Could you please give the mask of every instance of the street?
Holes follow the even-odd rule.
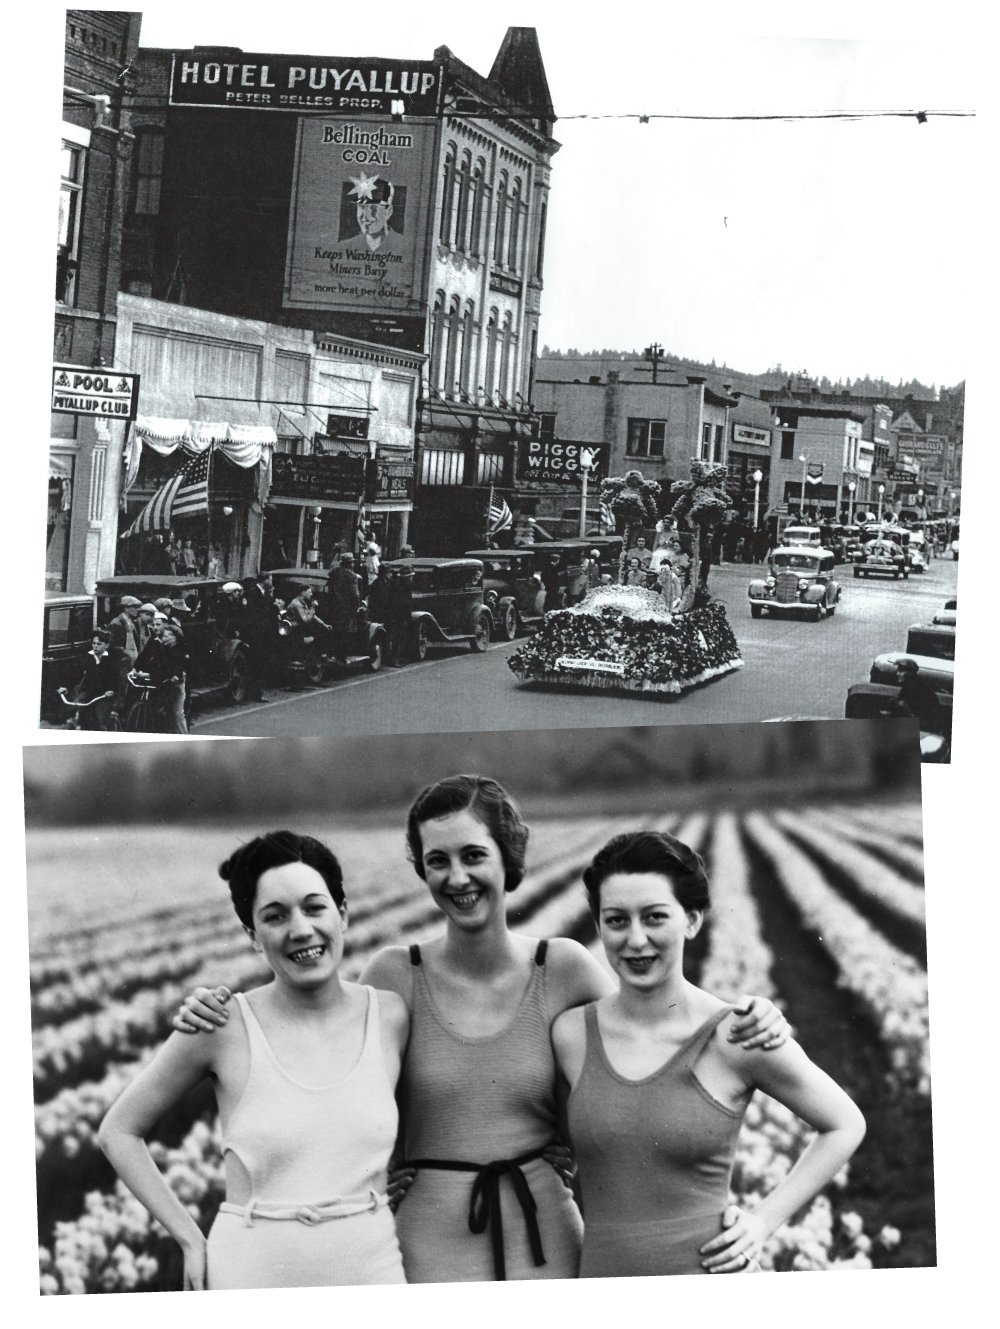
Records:
[[[506,664],[517,643],[493,644],[484,655],[471,654],[465,646],[429,651],[426,661],[372,675],[354,674],[317,689],[267,692],[264,703],[204,710],[193,722],[191,732],[204,735],[294,736],[744,722],[803,717],[842,718],[848,686],[868,680],[872,660],[881,652],[904,649],[909,625],[929,621],[956,592],[958,564],[948,559],[935,559],[926,573],[898,581],[878,578],[855,580],[851,564],[837,567],[844,594],[835,616],[814,624],[794,617],[751,619],[746,586],[759,569],[731,564],[712,568],[709,587],[724,603],[744,658],[743,668],[679,697],[574,692],[520,685]]]

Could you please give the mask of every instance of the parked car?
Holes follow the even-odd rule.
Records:
[[[541,621],[542,615],[534,609],[539,587],[533,577],[536,565],[536,551],[531,547],[506,550],[469,550],[465,556],[481,560],[484,568],[483,591],[484,604],[491,610],[498,638],[509,641],[514,639],[518,632],[534,626]]]
[[[485,652],[494,633],[494,615],[484,599],[484,566],[479,558],[441,558],[425,557],[385,562],[382,567],[411,569],[413,573],[410,653],[415,659],[423,660],[430,646],[468,643],[473,654]]]
[[[319,633],[298,633],[287,619],[279,624],[279,664],[287,673],[295,674],[301,671],[312,685],[322,683],[327,673],[337,662]],[[386,645],[386,631],[380,623],[370,621],[363,605],[358,617],[354,641],[348,647],[345,663],[349,666],[362,665],[368,672],[377,672],[382,667]],[[328,572],[318,568],[287,568],[268,571],[265,575],[271,576],[275,596],[286,604],[308,586],[312,587],[316,595],[319,617],[326,622],[324,596]]]
[[[900,690],[898,685],[882,684],[871,682],[852,685],[848,690],[845,708],[845,718],[852,719],[900,718],[898,699]],[[921,761],[927,763],[941,763],[950,760],[950,738],[953,697],[952,692],[936,689],[938,702],[942,709],[942,734],[922,729],[920,735]]]
[[[96,587],[98,623],[105,625],[118,614],[120,598],[125,595],[135,596],[146,603],[166,596],[178,606],[177,615],[182,625],[189,659],[188,680],[189,698],[211,691],[223,690],[230,701],[240,704],[247,696],[247,647],[240,637],[226,626],[219,601],[222,579],[167,575],[118,575],[100,580]]]
[[[752,618],[760,618],[766,609],[769,615],[788,613],[801,614],[815,622],[825,615],[832,616],[843,591],[834,576],[834,556],[831,551],[821,548],[789,546],[775,549],[770,561],[770,575],[765,579],[753,579],[748,588]]]
[[[40,718],[49,723],[63,724],[68,713],[58,694],[58,688],[70,689],[78,684],[84,673],[85,659],[90,648],[96,620],[96,607],[94,597],[81,595],[58,595],[46,599],[43,608],[43,629]]]
[[[934,622],[930,624],[914,624],[908,629],[905,651],[885,652],[878,656],[872,666],[871,681],[890,683],[895,681],[896,661],[906,656],[915,659],[920,667],[921,673],[932,681],[936,689],[951,692],[953,687],[956,632],[956,626]]]
[[[780,542],[781,546],[811,547],[822,548],[822,534],[819,526],[799,525],[790,525],[785,527],[780,536]]]

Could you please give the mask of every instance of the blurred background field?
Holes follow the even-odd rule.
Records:
[[[509,899],[511,925],[533,936],[568,935],[599,951],[579,877],[594,851],[614,832],[645,824],[671,829],[701,850],[709,862],[714,907],[690,957],[689,976],[724,997],[757,992],[781,1003],[808,1053],[846,1087],[869,1118],[869,1135],[844,1176],[772,1240],[767,1263],[777,1270],[934,1264],[934,1231],[919,766],[915,727],[893,723],[828,722],[775,725],[325,740],[95,746],[25,750],[28,874],[41,1287],[47,1293],[166,1289],[179,1286],[179,1263],[172,1245],[119,1185],[93,1142],[106,1107],[166,1034],[180,997],[202,981],[246,989],[267,978],[236,920],[216,867],[238,842],[268,827],[286,824],[329,840],[342,860],[351,915],[345,970],[354,977],[379,945],[424,940],[440,929],[440,916],[406,858],[403,830],[406,803],[423,783],[464,768],[495,775],[519,798],[532,828],[527,879]],[[214,1098],[207,1084],[192,1093],[159,1124],[154,1151],[170,1182],[206,1228],[223,1194]],[[750,1205],[785,1172],[808,1138],[800,1122],[768,1098],[757,1099],[747,1118],[734,1175],[734,1194]]]

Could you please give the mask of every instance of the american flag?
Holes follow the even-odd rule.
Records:
[[[487,535],[492,536],[511,527],[513,523],[513,515],[506,501],[501,498],[499,502],[493,501],[489,505],[487,517]]]
[[[189,461],[154,494],[141,511],[127,531],[126,537],[141,532],[168,531],[174,518],[181,516],[189,516],[208,511],[208,472],[210,448],[203,453]]]
[[[602,531],[609,532],[614,532],[616,527],[616,518],[610,506],[606,501],[602,500],[600,504],[600,526]]]

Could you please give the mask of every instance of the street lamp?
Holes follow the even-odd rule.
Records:
[[[849,511],[848,526],[853,524],[854,501],[855,493],[857,486],[855,481],[850,481],[847,486],[849,491]]]
[[[579,536],[582,540],[586,535],[587,507],[588,481],[589,474],[596,462],[596,451],[589,448],[580,448],[579,463],[582,474],[582,490],[579,529]]]
[[[886,487],[885,484],[879,484],[878,489],[879,498],[877,518],[878,523],[881,524],[882,519],[883,501]]]
[[[803,463],[800,500],[800,519],[803,523],[805,519],[804,509],[805,489],[806,483],[807,467],[809,459],[809,454],[800,454],[799,460]]]
[[[761,470],[757,468],[752,476],[755,486],[754,511],[753,526],[756,533],[758,523],[760,485],[763,479],[763,474]]]

